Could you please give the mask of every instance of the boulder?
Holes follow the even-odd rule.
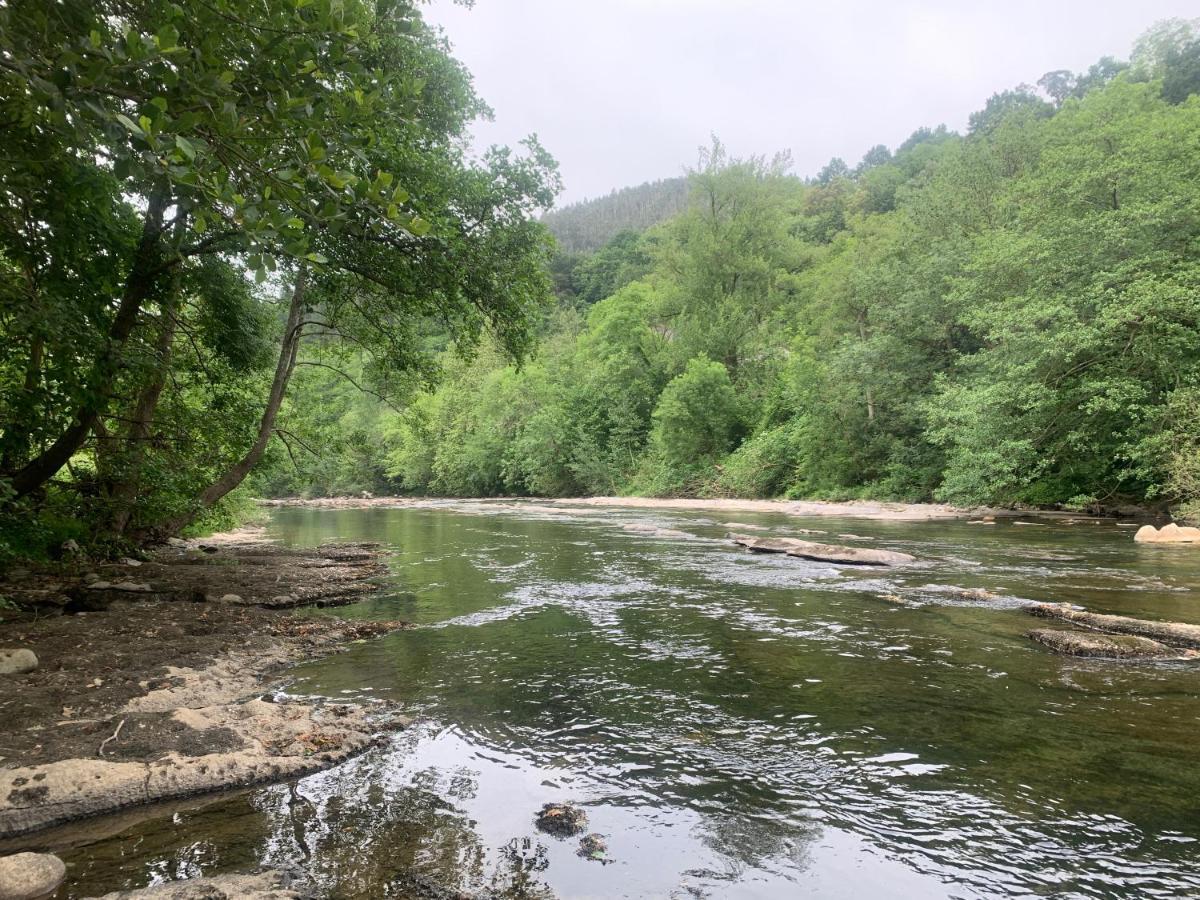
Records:
[[[10,648],[8,649],[0,649],[0,675],[22,674],[35,670],[38,666],[38,660],[33,651],[25,648]]]
[[[1174,523],[1170,523],[1159,529],[1151,525],[1142,526],[1136,533],[1134,538],[1135,542],[1141,543],[1192,544],[1200,546],[1200,528],[1194,527],[1180,526]]]
[[[1174,648],[1152,639],[1132,635],[1118,634],[1103,634],[1054,629],[1037,629],[1027,633],[1029,638],[1048,647],[1058,653],[1082,657],[1120,659],[1144,659],[1155,660],[1200,658],[1200,651]]]
[[[0,858],[0,900],[37,900],[51,895],[65,879],[66,871],[65,865],[57,856],[41,853],[23,852]]]
[[[880,566],[897,565],[915,562],[916,558],[908,554],[892,551],[818,543],[789,538],[762,538],[750,535],[730,534],[730,540],[752,552],[780,553],[795,557],[836,563]]]

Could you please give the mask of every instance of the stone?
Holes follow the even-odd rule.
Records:
[[[1147,638],[1169,646],[1200,651],[1200,625],[1185,623],[1139,619],[1123,616],[1093,613],[1073,608],[1065,604],[1036,604],[1026,608],[1028,613],[1040,618],[1055,619],[1107,634],[1124,634]]]
[[[730,534],[729,538],[735,543],[753,552],[780,553],[801,558],[837,563],[867,565],[897,565],[914,562],[916,558],[910,555],[893,551],[817,543],[790,538],[764,538],[747,535]]]
[[[61,544],[62,553],[65,555],[72,556],[79,555],[81,551],[80,545],[73,539],[68,539]]]
[[[1048,647],[1056,652],[1067,655],[1095,658],[1168,660],[1173,659],[1195,659],[1200,655],[1197,651],[1171,647],[1150,638],[1124,634],[1108,634],[1050,629],[1035,629],[1026,634],[1029,638]]]
[[[11,649],[0,649],[0,675],[21,674],[33,671],[38,667],[38,660],[33,651],[25,648],[13,648]]]
[[[1134,539],[1136,543],[1200,544],[1200,528],[1194,527],[1180,526],[1175,523],[1169,523],[1158,529],[1151,525],[1145,525],[1136,532]]]
[[[243,598],[239,595],[232,593],[224,594],[219,598],[219,602],[229,604],[243,604],[244,602]]]
[[[53,893],[66,878],[66,866],[57,856],[41,853],[23,852],[0,858],[0,900],[37,900]]]
[[[300,900],[314,895],[301,877],[277,870],[269,870],[262,873],[251,875],[220,875],[209,878],[198,878],[178,881],[141,889],[115,892],[104,895],[96,900]]]

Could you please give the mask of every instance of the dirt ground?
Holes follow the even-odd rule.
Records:
[[[260,531],[246,530],[207,540],[175,543],[142,559],[95,565],[82,558],[52,567],[10,570],[0,581],[0,594],[21,607],[0,612],[0,648],[22,648],[34,651],[39,665],[31,672],[0,676],[0,836],[21,834],[86,815],[232,786],[284,778],[331,765],[370,745],[383,727],[384,711],[337,704],[301,703],[276,694],[281,670],[295,661],[329,653],[350,642],[372,638],[406,626],[398,622],[355,622],[283,611],[299,606],[349,603],[378,588],[376,577],[385,570],[373,545],[341,544],[298,550],[268,543]]]

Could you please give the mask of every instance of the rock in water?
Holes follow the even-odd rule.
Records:
[[[21,674],[33,671],[38,667],[38,660],[34,652],[23,647],[13,649],[0,649],[0,675]]]
[[[1200,528],[1192,527],[1182,527],[1174,523],[1170,523],[1157,530],[1153,525],[1145,525],[1137,531],[1134,538],[1135,542],[1144,543],[1194,544],[1200,547]]]
[[[314,896],[303,879],[278,870],[270,870],[254,875],[222,875],[209,878],[190,879],[137,890],[120,891],[104,895],[96,900],[301,900]]]
[[[1040,618],[1050,618],[1070,622],[1101,632],[1139,636],[1171,646],[1200,651],[1200,625],[1146,620],[1122,616],[1092,613],[1076,609],[1064,604],[1039,604],[1027,608],[1029,613]]]
[[[1121,659],[1146,659],[1155,660],[1200,658],[1200,652],[1173,648],[1152,639],[1130,635],[1116,634],[1102,634],[1053,629],[1037,629],[1027,633],[1029,638],[1048,647],[1058,653],[1082,657]]]
[[[836,563],[866,565],[898,565],[915,562],[916,558],[908,554],[892,551],[818,543],[789,538],[762,538],[750,535],[730,534],[730,539],[735,543],[753,552],[781,553],[795,557]]]
[[[27,852],[0,858],[0,900],[34,900],[48,896],[56,890],[65,878],[66,872],[65,864],[55,855]]]

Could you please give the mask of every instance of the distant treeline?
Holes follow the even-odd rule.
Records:
[[[561,252],[568,255],[594,252],[607,244],[622,231],[642,231],[677,215],[687,207],[689,194],[688,179],[680,176],[613,191],[605,197],[575,203],[545,214],[541,220],[555,237]]]
[[[651,223],[682,188],[668,181],[562,211],[549,218],[563,250],[554,266],[559,302],[546,313],[535,354],[519,366],[490,345],[470,360],[447,350],[438,387],[404,397],[394,410],[337,385],[319,369],[304,374],[284,413],[290,428],[314,445],[344,448],[296,468],[280,467],[259,484],[272,492],[336,492],[361,489],[461,495],[614,493],[875,498],[1099,507],[1130,502],[1185,505],[1200,498],[1200,52],[1196,23],[1173,21],[1158,25],[1138,42],[1128,64],[1105,59],[1081,75],[1061,71],[991,98],[971,119],[967,134],[923,128],[894,150],[876,146],[854,167],[836,159],[810,181],[789,175],[787,157],[734,159],[715,141],[686,180],[687,204],[666,222]],[[586,256],[573,253],[604,235],[608,242]]]

